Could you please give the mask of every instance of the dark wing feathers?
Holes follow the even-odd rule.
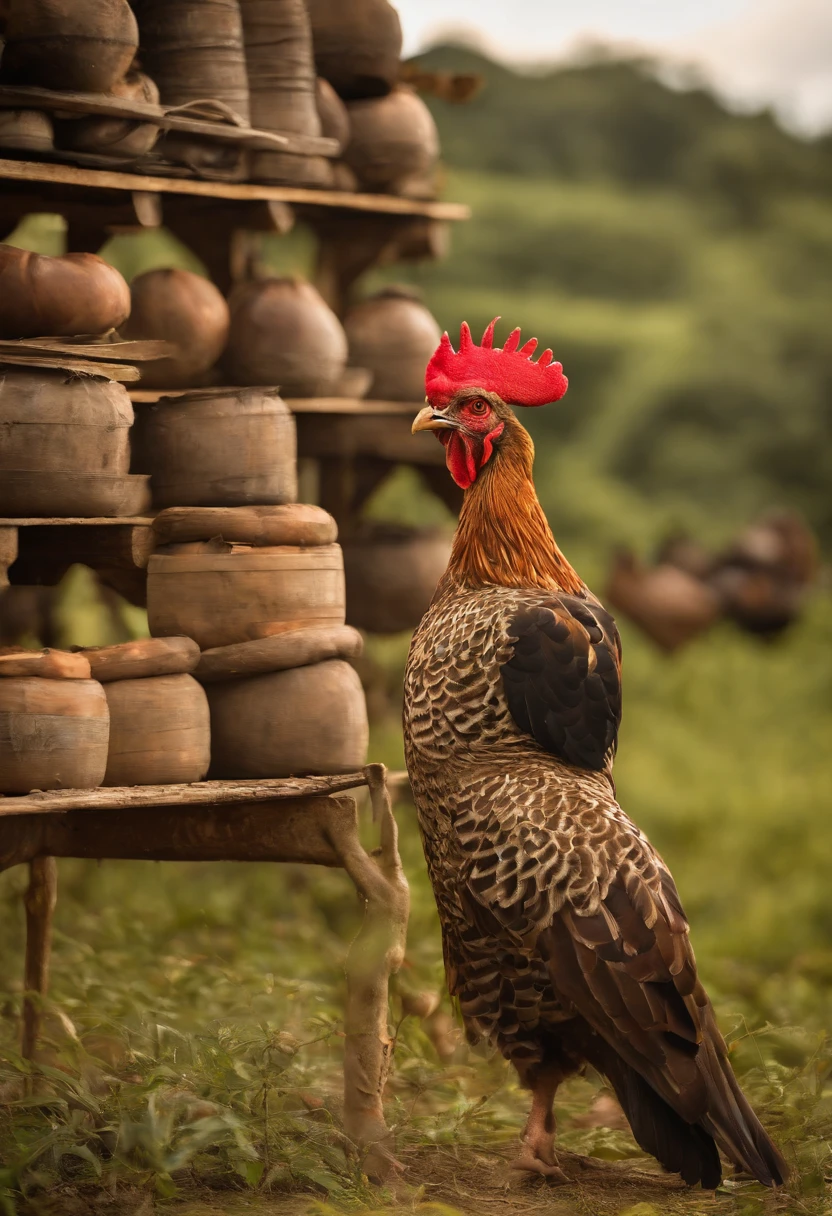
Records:
[[[514,642],[512,654],[500,670],[510,713],[520,730],[532,736],[541,747],[571,764],[595,770],[602,769],[609,753],[615,746],[621,714],[620,645],[614,620],[597,602],[564,594],[552,597],[551,602],[522,609],[510,622],[509,633]]]
[[[698,979],[684,916],[670,875],[662,868],[656,890],[634,873],[613,880],[598,912],[583,917],[566,904],[538,938],[556,990],[571,1003],[588,1038],[581,1048],[589,1061],[609,1078],[632,1126],[637,1141],[670,1169],[678,1170],[687,1181],[715,1187],[720,1178],[714,1140],[735,1164],[769,1185],[782,1183],[787,1175],[785,1164],[751,1109],[734,1076],[708,999]]]

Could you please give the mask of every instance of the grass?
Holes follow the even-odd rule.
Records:
[[[613,1170],[556,1193],[539,1183],[509,1183],[506,1162],[526,1104],[501,1061],[457,1047],[449,1061],[436,1050],[447,1045],[447,1004],[429,1023],[403,1013],[402,991],[442,991],[441,947],[411,805],[398,805],[403,854],[414,897],[407,965],[390,1011],[398,1033],[387,1107],[407,1172],[396,1193],[371,1188],[339,1132],[343,957],[359,921],[354,892],[342,872],[275,866],[63,862],[44,1053],[29,1067],[15,1054],[20,1000],[23,871],[13,870],[0,877],[0,899],[7,929],[0,948],[6,995],[0,1013],[0,1212],[150,1211],[159,1204],[181,1213],[292,1212],[400,1207],[427,1212],[435,1200],[464,1211],[524,1211],[543,1202],[551,1212],[763,1212],[772,1208],[757,1186],[725,1188],[715,1201],[673,1188],[656,1175],[634,1185]],[[819,1214],[832,1210],[823,1179],[832,1170],[832,1048],[828,1035],[832,1002],[828,741],[832,736],[832,603],[819,596],[807,618],[778,646],[761,646],[725,628],[668,662],[630,632],[625,637],[626,722],[617,769],[621,801],[666,854],[693,922],[701,972],[713,995],[746,1087],[797,1169],[784,1210]],[[560,1144],[569,1151],[649,1169],[625,1131],[581,1125],[601,1087],[596,1077],[566,1085],[559,1096]],[[400,765],[400,737],[394,708],[375,728],[372,755]],[[407,640],[389,639],[368,648],[392,689]]]

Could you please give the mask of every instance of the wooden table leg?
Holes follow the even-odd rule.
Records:
[[[41,855],[30,862],[30,882],[24,898],[26,914],[26,941],[24,983],[25,993],[23,1007],[22,1054],[26,1059],[32,1059],[37,1041],[41,1018],[40,999],[46,994],[48,987],[53,915],[57,897],[57,864],[55,858]],[[29,994],[38,994],[34,1001]]]
[[[365,915],[360,931],[351,946],[345,965],[347,984],[347,999],[345,1016],[344,1121],[346,1135],[365,1152],[365,1170],[372,1179],[383,1179],[398,1167],[383,1111],[383,1093],[391,1062],[393,1045],[388,1029],[388,989],[390,975],[398,971],[403,959],[409,908],[409,891],[397,849],[397,830],[386,785],[384,765],[370,765],[367,770],[375,818],[380,827],[380,846],[371,856],[361,847],[356,828],[341,821],[331,831],[332,844],[365,903]]]

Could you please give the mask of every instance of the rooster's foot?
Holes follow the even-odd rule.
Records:
[[[554,1136],[545,1132],[539,1135],[525,1135],[522,1140],[520,1152],[512,1163],[512,1169],[533,1173],[543,1176],[558,1184],[568,1183],[568,1178],[559,1165],[554,1149]]]

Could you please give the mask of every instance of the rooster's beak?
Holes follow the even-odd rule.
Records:
[[[456,429],[457,424],[438,411],[434,410],[431,406],[425,406],[417,415],[412,425],[412,434],[422,431],[429,430]]]

